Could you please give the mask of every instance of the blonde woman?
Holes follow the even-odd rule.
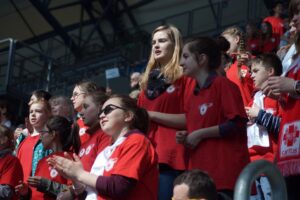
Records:
[[[179,64],[182,45],[182,41],[180,32],[176,27],[169,25],[161,26],[155,29],[152,34],[152,49],[146,70],[141,81],[141,92],[138,99],[138,105],[146,109],[150,115],[151,125],[149,133],[149,137],[155,146],[158,154],[159,164],[159,199],[171,199],[172,195],[173,181],[182,171],[186,169],[185,162],[185,156],[184,147],[176,143],[176,131],[180,129],[185,129],[184,102],[190,92],[188,90],[191,79],[182,76],[182,69]]]

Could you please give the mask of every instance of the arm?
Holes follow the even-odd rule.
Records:
[[[270,113],[268,113],[265,111],[261,109],[258,114],[257,119],[256,117],[255,123],[264,127],[268,130],[267,131],[275,134],[275,136],[278,136],[280,126],[281,118],[279,116],[275,116]]]
[[[158,112],[152,111],[148,111],[148,113],[150,117],[151,120],[157,123],[174,128],[179,129],[185,129],[186,127],[186,119],[185,114],[171,114]]]
[[[52,196],[56,196],[55,197],[62,191],[68,188],[68,186],[66,185],[55,182],[52,181],[44,178],[42,178],[40,183],[37,187],[37,190],[41,192],[46,193]]]
[[[8,185],[2,185],[1,183],[0,188],[0,200],[2,200],[11,199],[13,195],[13,191],[11,187]]]

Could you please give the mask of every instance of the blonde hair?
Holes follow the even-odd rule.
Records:
[[[238,47],[238,51],[245,51],[245,36],[244,32],[238,27],[236,26],[233,26],[229,27],[223,31],[221,35],[223,36],[227,34],[230,35],[234,37],[239,37],[239,41],[237,45]]]
[[[179,78],[182,76],[182,70],[179,63],[180,63],[180,59],[182,47],[182,40],[181,35],[178,29],[175,27],[171,25],[164,25],[156,28],[152,33],[152,39],[156,32],[162,31],[166,31],[167,35],[174,45],[174,49],[172,57],[170,61],[164,66],[160,69],[162,74],[166,79],[169,83],[173,83]],[[144,90],[147,86],[148,81],[151,70],[157,66],[157,64],[154,58],[153,52],[151,51],[150,57],[147,65],[146,70],[142,77],[141,84],[141,88]]]

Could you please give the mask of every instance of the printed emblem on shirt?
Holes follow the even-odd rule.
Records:
[[[85,148],[81,149],[79,153],[79,157],[82,157],[83,156],[85,152]]]
[[[280,153],[282,157],[296,156],[300,155],[299,149],[300,143],[300,121],[296,121],[288,124],[286,124],[283,126],[283,130],[281,146]]]
[[[206,114],[205,113],[208,111],[206,110],[214,104],[212,103],[205,103],[199,106],[200,115],[201,113],[202,116]]]
[[[241,74],[242,77],[246,77],[246,75],[248,71],[247,69],[242,69],[240,70]]]
[[[175,91],[175,86],[174,85],[170,85],[167,89],[166,91],[169,93],[171,93]]]
[[[88,155],[93,147],[94,147],[94,144],[89,145],[86,149],[85,154]]]
[[[117,158],[113,158],[108,160],[106,165],[105,168],[106,171],[110,171],[113,167],[116,162],[117,162]]]
[[[80,128],[79,133],[79,135],[81,135],[85,134],[86,130],[86,128]]]
[[[51,178],[55,178],[58,174],[57,169],[56,171],[53,167],[50,171],[50,176]]]

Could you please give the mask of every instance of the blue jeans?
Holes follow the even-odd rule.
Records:
[[[180,171],[171,169],[169,170],[160,170],[159,177],[159,187],[158,196],[158,200],[171,200],[171,199],[173,195],[173,183],[175,179],[182,171]]]

